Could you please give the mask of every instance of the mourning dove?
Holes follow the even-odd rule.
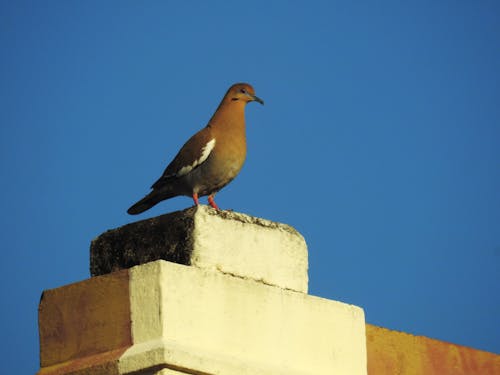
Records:
[[[262,100],[256,96],[253,87],[246,83],[238,83],[231,86],[223,98],[219,106],[206,126],[195,134],[186,142],[158,180],[151,187],[152,191],[142,199],[129,208],[127,212],[132,215],[139,214],[149,209],[161,201],[177,196],[191,196],[197,206],[200,196],[208,196],[208,202],[214,209],[219,209],[214,200],[215,194],[235,178],[243,166],[246,155],[246,143],[244,109],[247,103],[254,101],[264,104]]]

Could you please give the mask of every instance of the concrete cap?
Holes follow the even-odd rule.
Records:
[[[364,311],[358,307],[316,297],[205,269],[177,264],[160,260],[44,292],[39,308],[41,375],[106,375],[115,374],[140,375],[194,374],[243,375],[320,375],[335,374],[366,375],[366,347]]]
[[[180,264],[215,270],[230,275],[254,280],[270,285],[305,293],[308,289],[308,269],[307,246],[302,235],[290,226],[230,211],[217,211],[207,206],[199,206],[133,223],[105,232],[92,241],[90,252],[90,270],[93,277],[157,260],[165,260]]]

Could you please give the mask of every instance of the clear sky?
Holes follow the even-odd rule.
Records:
[[[193,202],[185,197],[171,199],[138,217],[127,216],[126,209],[145,193],[188,137],[206,124],[229,85],[242,81],[251,83],[266,106],[251,103],[247,108],[248,159],[239,177],[218,195],[219,206],[289,224],[304,234],[309,247],[310,294],[363,306],[369,323],[500,353],[500,6],[498,1],[343,1],[255,1],[249,2],[111,1],[2,1],[0,7],[0,152],[2,261],[0,265],[2,356],[0,373],[32,374],[39,368],[37,310],[41,291],[89,278],[89,241],[102,232],[133,221],[189,207]]]

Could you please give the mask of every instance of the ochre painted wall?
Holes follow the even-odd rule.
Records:
[[[500,355],[495,354],[420,336],[416,336],[367,324],[366,329],[368,364],[368,375],[390,375],[394,374],[403,375],[500,375]]]

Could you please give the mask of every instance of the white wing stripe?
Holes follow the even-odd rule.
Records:
[[[179,177],[184,175],[188,173],[197,166],[201,164],[207,159],[214,147],[216,142],[215,138],[211,140],[202,148],[200,158],[196,160],[190,165],[182,167],[177,173],[176,176]]]

